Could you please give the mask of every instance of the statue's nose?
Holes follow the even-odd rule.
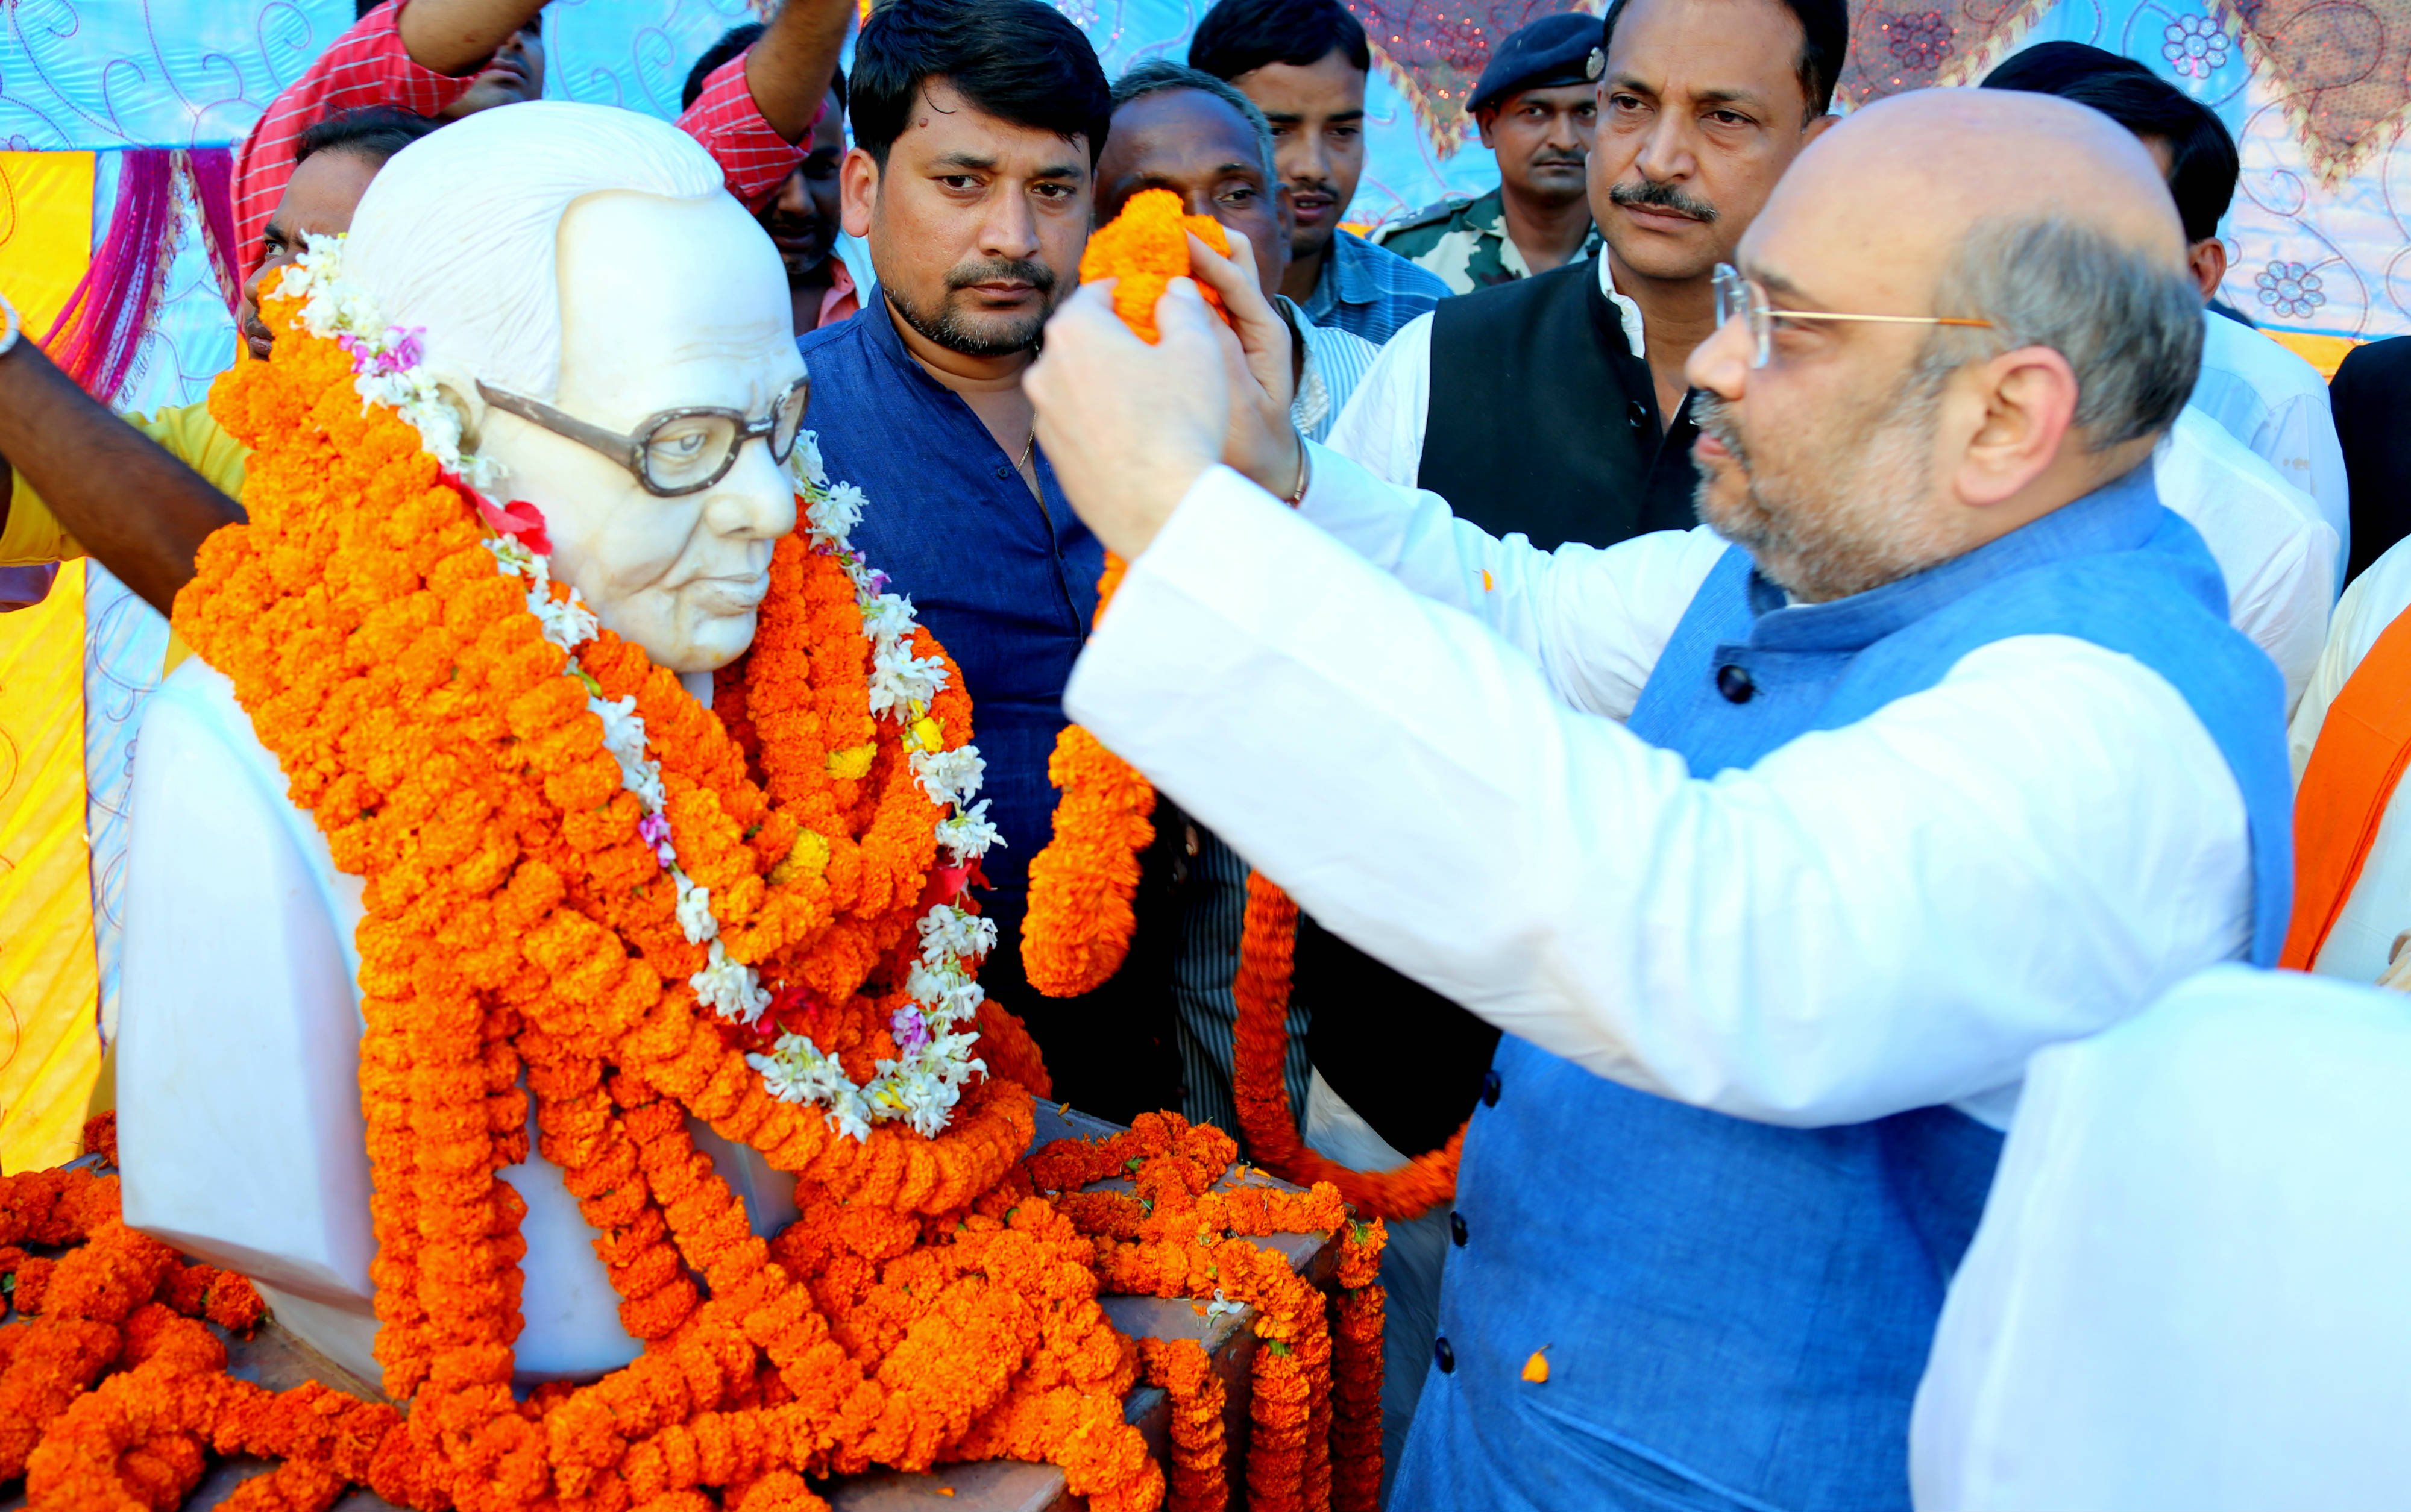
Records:
[[[745,443],[733,468],[712,490],[705,511],[706,523],[720,536],[771,542],[793,531],[796,522],[794,485],[786,470],[773,460],[767,442],[757,438]]]

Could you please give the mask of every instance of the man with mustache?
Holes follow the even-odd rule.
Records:
[[[1711,270],[1731,253],[1792,158],[1832,123],[1827,111],[1850,36],[1844,0],[1615,0],[1600,23],[1598,126],[1588,159],[1588,197],[1604,246],[1596,258],[1445,303],[1390,344],[1333,434],[1332,445],[1394,481],[1415,483],[1447,496],[1460,516],[1494,531],[1522,531],[1544,548],[1571,540],[1604,546],[1643,530],[1687,528],[1694,521],[1685,360],[1712,325]],[[1499,437],[1525,433],[1553,437],[1553,445],[1504,446]]]
[[[1451,292],[1445,283],[1396,254],[1340,227],[1365,167],[1365,98],[1371,54],[1364,27],[1338,0],[1220,0],[1198,23],[1189,50],[1189,65],[1237,86],[1265,115],[1274,134],[1278,165],[1293,216],[1290,265],[1281,287],[1318,326],[1346,330],[1380,346],[1413,317],[1430,310]]]
[[[1593,255],[1600,244],[1586,198],[1586,163],[1597,123],[1596,77],[1601,65],[1598,25],[1585,13],[1565,13],[1532,22],[1498,46],[1466,105],[1484,146],[1494,151],[1500,186],[1471,200],[1445,200],[1376,233],[1376,244],[1409,258],[1441,278],[1458,295],[1520,279]]]
[[[2293,874],[2280,678],[2226,617],[2220,574],[2198,533],[2155,499],[2153,448],[2193,388],[2203,335],[2181,220],[2144,147],[2098,113],[2044,95],[1936,89],[1865,105],[1802,153],[1723,269],[1688,377],[1702,392],[1698,530],[1546,553],[1453,519],[1444,500],[1383,483],[1286,427],[1279,325],[1228,264],[1191,255],[1240,324],[1244,371],[1190,285],[1166,294],[1152,348],[1118,327],[1103,291],[1082,290],[1057,317],[1030,386],[1073,502],[1130,568],[1066,694],[1073,716],[1343,937],[1505,1030],[1464,1147],[1438,1343],[1392,1506],[1907,1512],[1908,1415],[1948,1285],[1975,1228],[2033,1054],[2129,1019],[2182,979],[2221,961],[2275,959]]]
[[[1826,113],[1849,36],[1843,0],[1617,0],[1605,13],[1600,124],[1590,160],[1590,195],[1606,245],[1597,261],[1447,301],[1385,347],[1328,443],[1386,479],[1439,492],[1460,516],[1495,533],[1521,532],[1544,549],[1568,541],[1605,546],[1644,531],[1686,528],[1694,523],[1692,446],[1697,431],[1684,365],[1714,324],[1713,269],[1730,257],[1790,161],[1835,120]],[[2323,641],[2339,540],[2310,502],[2200,414],[2185,414],[2171,427],[2155,478],[2162,502],[2202,532],[2225,575],[2233,618],[2285,674],[2290,701],[2307,682]],[[1502,444],[1501,437],[1547,436],[1548,444]]]
[[[798,335],[851,316],[859,308],[857,284],[835,247],[840,232],[839,169],[846,150],[843,122],[848,94],[841,66],[832,76],[828,95],[812,130],[802,160],[756,215],[780,253],[789,283],[794,329]],[[693,65],[682,92],[682,108],[691,109],[711,74],[760,37],[766,28],[757,22],[732,27]]]
[[[1045,1055],[1058,1098],[1121,1121],[1176,1101],[1168,997],[1116,983],[1081,999],[1041,999],[1024,984],[1018,946],[1030,861],[1050,838],[1056,796],[1046,767],[1063,721],[1061,691],[1093,618],[1104,549],[1073,514],[1035,434],[1023,382],[1048,315],[1075,284],[1091,222],[1096,165],[1108,135],[1113,107],[1105,76],[1084,34],[1044,0],[887,0],[862,27],[849,81],[855,142],[840,171],[845,229],[867,243],[876,278],[857,316],[798,339],[813,381],[806,422],[832,475],[854,481],[868,500],[853,541],[889,575],[957,664],[976,709],[977,745],[986,763],[983,807],[1003,838],[983,862],[992,890],[978,894],[1001,935],[982,971],[991,997],[1024,1017]]]

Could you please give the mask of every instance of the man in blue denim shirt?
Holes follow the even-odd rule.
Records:
[[[1220,0],[1201,21],[1190,45],[1189,65],[1236,85],[1266,116],[1275,138],[1277,163],[1293,211],[1292,260],[1280,292],[1295,300],[1316,326],[1345,330],[1378,345],[1453,292],[1441,279],[1410,261],[1339,227],[1365,168],[1364,115],[1370,56],[1366,29],[1337,0]]]
[[[1027,988],[1018,953],[1030,862],[1050,837],[1056,795],[1045,769],[1064,717],[1060,695],[1093,617],[1103,549],[1071,511],[1035,439],[1021,378],[1057,299],[1073,288],[1090,224],[1093,167],[1111,118],[1107,83],[1086,37],[1042,0],[891,0],[867,22],[857,42],[851,94],[855,142],[840,171],[845,229],[867,240],[879,281],[855,316],[799,339],[813,382],[808,418],[831,477],[862,487],[869,502],[852,542],[892,580],[960,668],[974,705],[974,739],[986,763],[984,793],[1005,842],[984,861],[993,889],[981,897],[1001,936],[981,974],[993,997],[1026,1019],[1048,1063],[1057,1097],[1120,1120],[1176,1102],[1166,997],[1146,1003],[1128,989],[1055,1002]]]

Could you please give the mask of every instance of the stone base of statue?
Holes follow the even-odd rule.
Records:
[[[878,1471],[831,1483],[822,1490],[838,1512],[1069,1512],[1082,1504],[1068,1492],[1063,1473],[1051,1463],[987,1461],[942,1466],[927,1475]],[[1208,1317],[1186,1299],[1104,1297],[1101,1302],[1117,1329],[1132,1338],[1197,1339],[1206,1350],[1226,1390],[1227,1483],[1243,1488],[1249,1425],[1249,1366],[1257,1342],[1251,1330],[1252,1309]],[[376,1397],[373,1373],[364,1377],[312,1348],[283,1324],[295,1309],[311,1323],[324,1322],[307,1300],[261,1288],[276,1316],[251,1339],[232,1342],[230,1370],[236,1376],[282,1390],[312,1379],[366,1397]],[[1320,1284],[1328,1280],[1335,1262],[1334,1235],[1319,1233],[1272,1235],[1253,1242],[1284,1254],[1297,1271]],[[1160,1461],[1167,1457],[1170,1405],[1162,1391],[1142,1384],[1126,1402],[1125,1419],[1138,1426]],[[242,1482],[269,1468],[264,1461],[217,1461],[183,1507],[183,1512],[210,1512]],[[1090,1138],[1118,1131],[1117,1126],[1042,1103],[1037,1110],[1036,1144],[1066,1137]],[[333,1512],[387,1512],[387,1505],[362,1489],[337,1505]],[[1128,1183],[1105,1181],[1089,1189],[1127,1188]],[[1235,1185],[1235,1169],[1220,1185]],[[14,1504],[0,1504],[0,1512],[14,1512]]]

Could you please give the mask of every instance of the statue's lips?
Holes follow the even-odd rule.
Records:
[[[743,577],[710,577],[691,581],[683,596],[692,608],[715,616],[736,616],[753,612],[767,596],[769,585],[769,575],[767,569],[760,574]]]

